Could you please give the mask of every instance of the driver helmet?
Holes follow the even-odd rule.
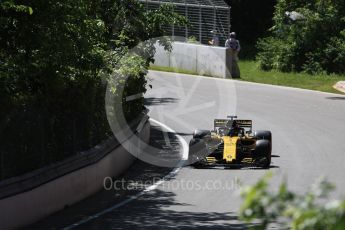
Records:
[[[234,120],[232,124],[232,128],[231,126],[232,130],[234,128],[239,128],[239,126],[236,120]]]

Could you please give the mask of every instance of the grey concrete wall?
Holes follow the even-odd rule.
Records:
[[[105,177],[116,177],[123,173],[133,162],[136,159],[120,145],[114,150],[96,163],[80,169],[42,185],[34,189],[0,200],[0,227],[2,230],[22,227],[33,223],[57,211],[61,210],[67,205],[71,205],[99,191],[103,188],[103,182]],[[146,143],[149,143],[150,129],[150,123],[147,121],[137,135]]]
[[[163,47],[156,44],[156,48],[155,61],[153,65],[158,66],[169,67],[187,70],[195,72],[201,75],[206,75],[223,78],[227,78],[231,77],[230,71],[231,67],[231,52],[224,47],[216,47],[196,44],[188,43],[177,42],[173,42],[171,52],[165,51]]]

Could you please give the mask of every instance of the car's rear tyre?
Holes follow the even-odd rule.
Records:
[[[256,142],[256,146],[254,152],[254,157],[258,166],[266,169],[270,167],[271,161],[271,144],[269,140],[257,140]]]
[[[270,131],[264,130],[256,130],[258,131],[254,131],[254,137],[258,139],[259,140],[269,140],[271,143],[272,139],[272,133]]]

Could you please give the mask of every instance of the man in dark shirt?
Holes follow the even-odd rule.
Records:
[[[235,32],[231,32],[229,35],[229,37],[226,41],[225,46],[230,52],[231,54],[231,58],[229,70],[233,78],[239,78],[240,76],[240,70],[238,64],[238,54],[241,48],[240,45],[239,40],[236,39],[236,34]]]
[[[233,50],[238,54],[238,52],[239,52],[241,48],[240,45],[239,40],[236,39],[236,34],[235,32],[231,32],[229,35],[229,37],[226,41],[225,46],[227,48],[229,48]]]

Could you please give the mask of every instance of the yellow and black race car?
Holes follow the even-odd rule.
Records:
[[[195,130],[195,131],[189,145],[189,163],[195,167],[210,167],[214,166],[233,167],[241,167],[245,166],[252,167],[269,168],[271,163],[272,141],[272,135],[270,131],[258,130],[260,131],[252,131],[252,120],[246,120],[236,119],[236,116],[228,116],[229,119],[214,119],[214,130]]]

